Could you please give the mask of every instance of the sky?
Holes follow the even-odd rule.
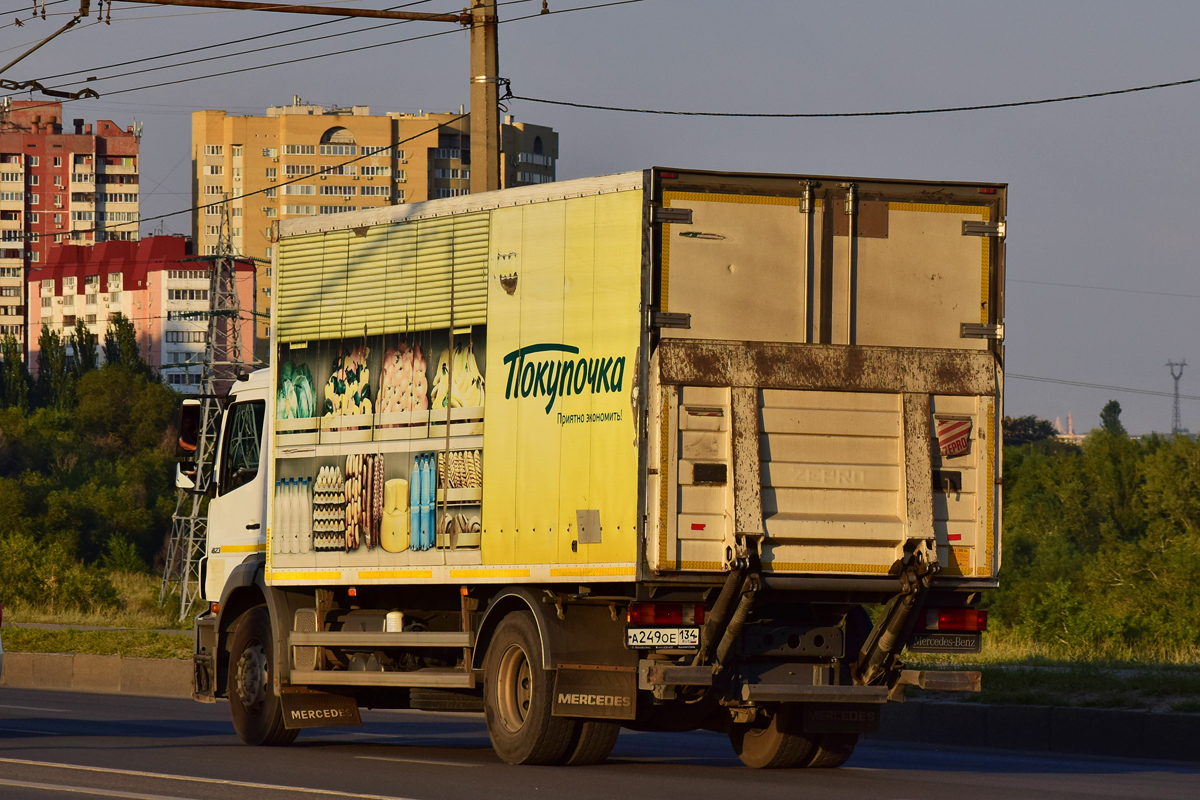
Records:
[[[1020,379],[1017,375],[1169,393],[1174,386],[1166,362],[1189,360],[1179,390],[1200,398],[1200,351],[1194,314],[1200,307],[1200,276],[1196,268],[1199,84],[1112,97],[1013,109],[871,119],[767,120],[666,117],[569,108],[513,100],[507,105],[517,119],[552,126],[560,133],[559,180],[660,166],[702,169],[1009,183],[1005,413],[1075,420],[1077,431],[1095,427],[1105,402],[1118,399],[1129,432],[1170,431],[1172,398]],[[732,112],[847,112],[957,106],[1050,98],[1200,77],[1194,36],[1200,28],[1200,2],[809,2],[805,0],[653,0],[541,16],[539,0],[501,1],[501,20],[534,15],[499,27],[500,70],[518,96],[640,108]],[[142,124],[142,218],[186,210],[190,204],[190,113],[207,107],[254,115],[299,95],[310,104],[371,105],[372,112],[454,110],[468,101],[468,33],[444,22],[405,23],[116,3],[109,25],[92,16],[2,74],[5,79],[78,89],[87,75],[100,99],[67,103],[63,117]],[[46,20],[31,19],[25,2],[0,0],[0,62],[8,61],[70,19],[75,0],[51,3]],[[144,223],[142,233],[189,231],[187,214]],[[1182,425],[1200,431],[1200,399],[1182,400]],[[466,1],[426,0],[411,9],[450,13]],[[332,4],[366,8],[396,7],[402,0],[354,0]],[[548,0],[551,12],[591,5],[604,0]],[[125,66],[117,63],[182,51],[178,56]],[[273,46],[331,34],[346,35],[267,50]],[[378,44],[360,52],[331,55],[334,51]],[[319,23],[317,28],[282,34],[283,30]],[[198,75],[202,80],[150,87]]]

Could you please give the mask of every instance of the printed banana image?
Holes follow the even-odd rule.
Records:
[[[453,372],[451,376],[449,348],[443,352],[438,363],[431,395],[431,408],[441,408],[480,407],[484,405],[484,379],[480,372],[474,355],[472,342],[456,347],[453,354]],[[446,392],[452,378],[453,386]]]

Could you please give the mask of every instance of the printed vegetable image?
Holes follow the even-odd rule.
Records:
[[[324,417],[329,417],[346,415],[369,414],[373,413],[370,389],[370,372],[366,365],[370,350],[364,346],[359,346],[347,354],[338,356],[334,361],[332,373],[325,385]]]
[[[443,351],[438,363],[431,395],[431,407],[438,408],[480,407],[484,405],[484,380],[479,369],[474,355],[472,343],[468,341],[465,345],[454,348],[452,375],[450,368],[449,349]],[[453,387],[449,385],[453,380]]]
[[[294,365],[290,360],[282,365],[280,385],[277,395],[277,419],[297,419],[314,417],[316,408],[315,385],[307,364]]]
[[[411,349],[402,343],[395,349],[388,349],[384,356],[380,386],[377,398],[377,410],[382,413],[427,410],[429,406],[428,395],[427,363],[418,344]]]

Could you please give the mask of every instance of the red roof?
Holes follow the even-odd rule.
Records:
[[[138,241],[106,241],[93,246],[68,244],[55,246],[50,249],[48,263],[30,270],[28,279],[31,283],[53,278],[58,282],[60,292],[63,277],[101,276],[105,285],[108,273],[121,272],[123,290],[130,291],[145,287],[147,273],[173,269],[186,270],[208,270],[211,262],[200,260],[183,260],[192,257],[190,241],[186,236],[151,236]],[[254,271],[253,261],[237,262],[237,271]]]

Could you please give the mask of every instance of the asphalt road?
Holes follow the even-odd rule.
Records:
[[[226,704],[202,705],[192,701],[0,689],[0,798],[42,800],[97,796],[150,800],[165,798],[303,800],[322,798],[406,798],[410,800],[490,800],[494,798],[615,798],[639,794],[661,800],[769,800],[773,798],[868,798],[872,800],[1021,798],[1200,798],[1200,769],[1162,764],[915,748],[864,742],[846,766],[837,770],[754,771],[740,765],[724,736],[703,732],[680,734],[623,733],[608,764],[570,768],[512,767],[499,762],[490,749],[481,715],[416,712],[364,712],[362,728],[311,729],[288,748],[252,748],[241,745],[233,733]]]

